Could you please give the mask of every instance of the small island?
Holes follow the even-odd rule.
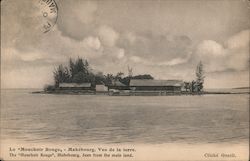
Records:
[[[196,79],[190,82],[179,80],[170,79],[168,80],[157,80],[149,74],[133,75],[133,70],[128,65],[128,74],[126,77],[123,72],[119,72],[115,75],[111,74],[106,74],[106,75],[101,72],[94,72],[91,68],[87,60],[79,57],[74,61],[71,57],[69,60],[68,67],[61,64],[56,68],[53,73],[54,77],[54,85],[46,85],[43,91],[32,92],[35,93],[58,94],[67,94],[98,95],[121,96],[156,96],[179,95],[191,95],[214,94],[230,94],[249,93],[249,89],[247,92],[215,91],[203,91],[204,78],[205,78],[204,74],[203,65],[201,61],[198,64],[196,70]]]

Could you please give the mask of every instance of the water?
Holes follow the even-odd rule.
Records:
[[[74,95],[31,94],[29,90],[1,90],[1,135],[2,139],[18,140],[26,142],[37,143],[72,143],[76,142],[81,143],[102,143],[106,144],[119,143],[138,143],[149,144],[180,143],[194,144],[201,143],[247,143],[249,135],[249,95],[245,94],[223,95],[183,96],[124,96]]]

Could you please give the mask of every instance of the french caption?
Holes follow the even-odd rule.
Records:
[[[76,147],[60,148],[46,147],[9,147],[9,157],[13,158],[27,158],[25,159],[32,158],[51,158],[49,159],[56,158],[68,158],[66,157],[73,158],[89,158],[87,159],[94,158],[94,159],[101,158],[133,158],[135,155],[136,149],[132,148],[110,147],[96,147],[94,148]]]

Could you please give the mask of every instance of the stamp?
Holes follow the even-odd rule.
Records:
[[[56,23],[58,15],[58,8],[56,2],[53,0],[39,0],[38,5],[39,5],[41,21],[42,21],[41,25],[41,29],[43,33],[47,33],[48,32],[53,28]]]

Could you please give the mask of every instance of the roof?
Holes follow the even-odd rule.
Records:
[[[75,83],[60,83],[59,86],[60,87],[76,88],[87,87],[91,87],[91,83],[79,83],[81,84]]]
[[[109,86],[126,86],[126,85],[122,83],[118,80],[114,81],[111,82],[113,83]]]
[[[159,80],[143,79],[131,79],[130,82],[130,86],[182,86],[183,82],[182,80]]]

